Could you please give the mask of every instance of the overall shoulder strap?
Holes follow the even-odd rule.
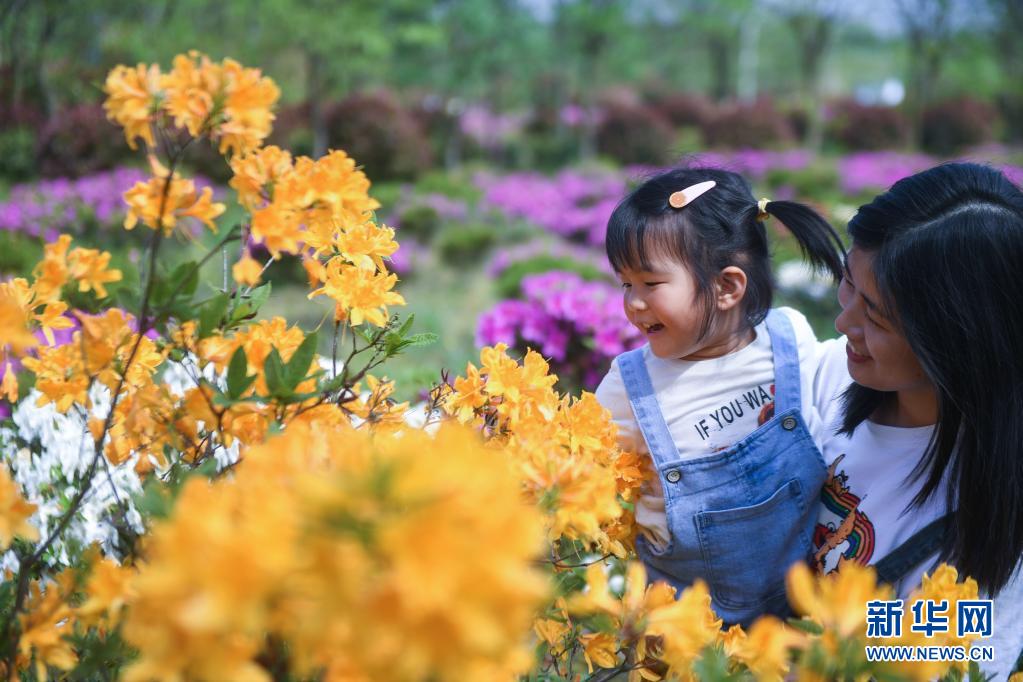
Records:
[[[931,556],[941,548],[942,541],[947,531],[951,521],[951,512],[931,522],[917,532],[880,560],[874,564],[880,582],[893,584],[901,579],[924,560]]]
[[[632,409],[653,461],[657,466],[677,459],[678,451],[662,413],[643,357],[643,347],[618,356],[619,367]]]
[[[775,385],[775,414],[802,407],[801,396],[800,367],[797,343],[791,322],[786,314],[776,309],[771,309],[768,313],[766,319],[767,330],[770,337],[774,367]]]

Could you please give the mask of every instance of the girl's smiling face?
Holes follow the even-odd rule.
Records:
[[[651,263],[652,270],[640,270],[624,269],[618,273],[623,293],[624,311],[630,322],[642,332],[648,341],[653,352],[659,358],[683,358],[698,350],[697,342],[703,322],[704,314],[699,305],[696,281],[687,268],[682,264],[668,260],[661,260]]]
[[[836,330],[847,336],[848,367],[851,377],[860,385],[880,391],[893,392],[910,392],[928,389],[932,386],[923,369],[895,321],[887,316],[882,305],[873,270],[873,254],[854,246],[849,252],[846,264],[846,271],[839,287],[838,297],[842,310],[835,323]]]
[[[700,360],[719,356],[732,351],[752,339],[752,333],[736,335],[737,304],[744,294],[746,278],[740,269],[729,267],[717,284],[717,309],[712,311],[711,323],[705,338],[700,338],[705,316],[697,281],[686,266],[670,259],[659,259],[650,263],[651,270],[636,270],[625,268],[617,273],[623,290],[623,303],[626,316],[645,336],[655,356],[665,359]]]

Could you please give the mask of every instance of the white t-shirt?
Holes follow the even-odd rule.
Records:
[[[774,368],[769,335],[764,321],[755,328],[756,338],[751,343],[735,352],[713,359],[694,361],[657,358],[650,350],[649,344],[643,347],[643,357],[662,413],[679,453],[679,459],[691,459],[706,456],[730,447],[773,416],[774,398]],[[618,429],[619,444],[624,449],[641,455],[649,453],[632,410],[616,357],[595,393],[598,401],[611,412]],[[791,308],[779,308],[791,321],[800,358],[801,391],[804,419],[816,441],[822,425],[812,403],[812,385],[816,365],[816,338],[805,317]],[[636,503],[636,520],[639,531],[654,545],[665,546],[669,539],[662,488],[656,479],[647,485]]]
[[[824,341],[818,345],[819,367],[814,385],[818,412],[825,425],[821,451],[829,468],[814,538],[815,558],[824,572],[832,572],[843,558],[863,564],[876,563],[930,522],[945,514],[947,507],[944,492],[940,490],[920,507],[906,510],[924,481],[910,476],[927,447],[934,427],[903,428],[886,426],[864,420],[850,436],[836,434],[842,420],[842,393],[851,384],[845,351],[846,339]],[[978,641],[977,645],[994,646],[995,661],[981,666],[999,682],[1006,680],[1023,645],[1023,579],[1018,573],[995,599],[992,638]],[[932,572],[938,563],[936,554],[894,585],[898,598],[906,598],[922,581],[923,574]]]

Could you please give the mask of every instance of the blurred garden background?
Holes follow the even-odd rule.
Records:
[[[614,356],[639,341],[621,313],[620,294],[602,252],[605,221],[631,184],[665,165],[693,161],[735,169],[753,182],[757,196],[803,200],[815,206],[841,231],[858,206],[899,178],[950,158],[990,162],[1023,182],[1023,5],[1017,0],[791,0],[456,0],[444,1],[154,0],[145,4],[108,1],[4,0],[0,5],[0,278],[25,275],[59,232],[71,232],[77,244],[111,250],[115,265],[139,259],[143,236],[121,229],[125,209],[117,197],[147,174],[102,109],[102,80],[114,64],[169,63],[174,54],[195,48],[216,59],[231,56],[272,76],[283,92],[270,143],[316,158],[332,147],[344,149],[366,168],[385,223],[396,228],[400,248],[392,261],[418,332],[437,332],[439,342],[387,365],[400,399],[414,399],[434,381],[440,365],[457,373],[488,343],[537,348],[549,360],[563,390],[593,389]],[[830,286],[807,275],[783,229],[770,223],[781,300],[806,312],[822,338],[833,335],[834,297]],[[308,331],[329,320],[334,306],[323,299],[307,300],[307,274],[300,260],[286,256],[264,272],[276,292],[261,314],[284,314]],[[195,144],[185,165],[218,195],[230,198],[230,169],[213,149]],[[184,261],[217,240],[196,230],[196,242],[180,245]],[[209,289],[230,275],[207,267]]]

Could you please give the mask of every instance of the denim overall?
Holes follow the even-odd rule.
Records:
[[[715,612],[728,624],[748,624],[761,614],[788,615],[785,579],[788,567],[811,557],[811,539],[818,512],[818,502],[827,469],[801,415],[800,372],[797,347],[791,324],[785,314],[771,309],[766,321],[772,348],[775,376],[775,412],[772,419],[726,450],[705,457],[682,460],[660,410],[640,348],[620,355],[618,360],[630,402],[662,484],[670,539],[667,546],[658,550],[641,536],[637,540],[637,552],[646,566],[650,581],[663,580],[682,590],[699,578],[708,583]]]

